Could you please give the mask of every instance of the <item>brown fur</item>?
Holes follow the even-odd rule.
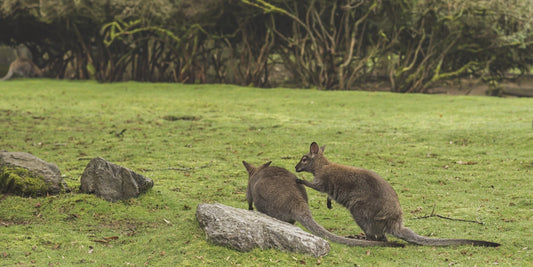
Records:
[[[7,80],[14,77],[42,77],[43,75],[42,71],[40,70],[38,66],[34,64],[31,60],[24,58],[17,58],[16,60],[11,63],[8,72],[1,80]]]
[[[436,239],[424,237],[415,233],[410,229],[403,226],[403,216],[398,196],[392,186],[384,179],[376,173],[369,170],[332,163],[324,156],[324,147],[320,148],[314,141],[310,147],[310,152],[302,157],[299,163],[295,167],[297,172],[307,171],[314,175],[314,180],[310,182],[297,178],[297,182],[324,193],[330,198],[347,208],[356,222],[365,233],[367,239],[372,240],[387,241],[386,233],[407,241],[421,245],[428,245],[439,246],[468,244],[479,246],[499,246],[500,244],[486,241],[459,239]]]
[[[295,181],[297,177],[286,169],[270,166],[271,161],[258,167],[256,167],[244,161],[242,161],[249,174],[249,181],[246,196],[248,203],[249,210],[253,210],[254,203],[258,211],[285,222],[291,223],[300,222],[307,229],[314,234],[338,243],[353,246],[403,246],[398,243],[352,239],[335,235],[329,232],[317,223],[312,216],[308,204],[308,200],[305,187]]]

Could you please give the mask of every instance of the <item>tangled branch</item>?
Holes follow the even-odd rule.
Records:
[[[424,219],[433,217],[437,217],[443,219],[451,220],[454,221],[458,221],[474,223],[484,225],[484,222],[475,220],[468,220],[453,218],[444,216],[437,214],[435,214],[435,206],[434,204],[433,209],[430,215],[420,217],[416,217],[413,219]]]

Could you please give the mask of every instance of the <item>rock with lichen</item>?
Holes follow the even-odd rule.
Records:
[[[21,196],[40,196],[50,194],[55,194],[69,190],[61,176],[60,170],[55,164],[49,163],[31,154],[23,152],[12,152],[0,151],[0,193],[9,193]]]

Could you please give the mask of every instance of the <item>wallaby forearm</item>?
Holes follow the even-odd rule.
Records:
[[[324,191],[319,189],[322,187],[317,184],[300,179],[296,179],[296,183],[300,184],[304,184],[304,185],[316,190],[320,192],[324,192]],[[327,207],[328,209],[332,209],[331,199],[328,195],[327,200]]]
[[[246,194],[246,198],[249,205],[249,210],[253,210],[253,200],[252,195],[249,188],[248,189]]]
[[[296,179],[296,183],[305,185],[306,186],[311,188],[320,192],[323,192],[320,187],[319,184],[315,184],[315,183],[300,179]]]

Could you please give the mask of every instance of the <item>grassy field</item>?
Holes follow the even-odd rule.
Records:
[[[28,198],[0,195],[0,265],[43,266],[93,265],[98,266],[203,266],[286,266],[311,265],[444,266],[533,265],[533,207],[532,203],[533,145],[533,99],[396,94],[371,92],[338,92],[285,89],[260,89],[221,85],[199,85],[128,83],[105,84],[47,80],[16,80],[0,84],[0,150],[29,152],[59,166],[68,185],[75,189],[72,193],[39,198]],[[321,258],[272,250],[258,250],[242,253],[207,242],[194,217],[198,203],[218,203],[246,209],[245,193],[248,176],[240,161],[261,164],[268,161],[293,171],[301,156],[307,153],[312,140],[326,146],[326,154],[331,161],[371,169],[385,177],[398,192],[404,213],[405,225],[421,235],[446,238],[464,238],[488,240],[503,243],[499,248],[462,246],[448,247],[427,247],[408,244],[405,248],[367,248],[349,247],[332,243],[330,254]],[[112,203],[78,192],[81,174],[91,158],[97,156],[133,170],[154,180],[155,185],[149,192],[136,199]],[[326,196],[309,189],[310,204],[315,220],[338,235],[353,235],[361,232],[345,209],[334,202],[332,211],[326,208]],[[483,223],[453,221],[435,217],[420,219],[433,212],[439,215]],[[313,178],[310,174],[297,174],[309,180]]]

